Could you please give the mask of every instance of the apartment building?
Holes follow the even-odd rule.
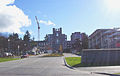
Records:
[[[119,47],[120,35],[120,33],[119,28],[116,28],[112,29],[98,29],[89,36],[89,48],[91,49],[93,49],[98,48],[96,49],[103,48],[115,48]]]

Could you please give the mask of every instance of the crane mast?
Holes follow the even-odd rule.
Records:
[[[38,26],[38,41],[40,41],[40,29],[39,22],[37,18],[37,16],[35,16],[36,21]]]

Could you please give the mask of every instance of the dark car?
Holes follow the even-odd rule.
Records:
[[[21,58],[28,58],[29,56],[29,54],[27,53],[23,53],[21,56]]]

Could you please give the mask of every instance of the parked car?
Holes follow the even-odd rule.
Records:
[[[27,53],[22,53],[21,58],[28,58],[29,56],[29,54]]]
[[[47,51],[44,51],[44,53],[47,53]]]

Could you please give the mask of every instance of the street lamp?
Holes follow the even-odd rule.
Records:
[[[19,54],[19,50],[20,46],[18,44],[18,56]]]
[[[23,48],[24,48],[22,52],[23,53],[26,51],[27,45],[25,42]]]
[[[26,44],[23,45],[26,46]]]
[[[8,50],[10,53],[10,39],[8,39]]]

